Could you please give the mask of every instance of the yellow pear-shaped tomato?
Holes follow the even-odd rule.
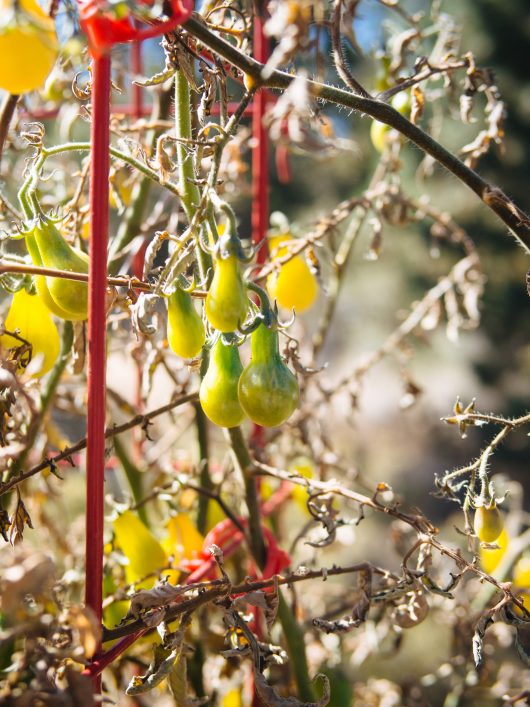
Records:
[[[58,53],[58,44],[53,22],[35,0],[0,0],[0,89],[16,95],[40,88],[44,83],[53,66]]]
[[[175,565],[183,559],[190,560],[197,557],[203,548],[204,539],[186,513],[179,513],[170,518],[166,526],[167,534],[166,538],[162,541],[162,545],[168,556],[173,556]]]
[[[119,547],[129,562],[126,569],[127,582],[135,582],[151,574],[157,575],[168,563],[166,554],[161,544],[142,521],[131,511],[125,511],[114,520],[113,524],[115,544]],[[141,586],[152,586],[157,578],[154,577]]]
[[[492,575],[500,563],[508,547],[509,541],[509,535],[504,527],[502,531],[494,543],[498,545],[498,549],[488,549],[481,546],[479,551],[480,565],[485,572]]]
[[[503,518],[495,503],[485,505],[478,505],[475,511],[474,522],[474,532],[481,542],[491,543],[495,542],[500,535],[504,527]]]
[[[251,336],[251,347],[252,359],[241,375],[238,388],[240,404],[247,416],[255,423],[265,427],[271,427],[280,425],[291,416],[299,402],[299,387],[296,378],[282,360],[279,350],[278,331],[260,324]]]
[[[37,360],[38,367],[31,366],[35,376],[42,376],[52,368],[58,357],[60,349],[60,339],[57,329],[48,309],[38,296],[29,294],[24,288],[15,293],[8,313],[4,323],[4,328],[13,332],[17,330],[21,337],[29,342],[32,348],[32,362]],[[0,337],[0,346],[5,350],[21,346],[21,342],[6,334]]]
[[[167,334],[170,347],[177,355],[187,359],[194,358],[200,353],[205,341],[205,328],[201,317],[196,310],[190,294],[178,288],[168,299],[168,327]]]
[[[201,383],[199,394],[200,402],[206,416],[213,422],[219,426],[229,428],[237,426],[244,420],[245,414],[240,404],[238,396],[238,384],[243,368],[240,360],[239,351],[237,346],[225,345],[219,337],[210,354],[210,359],[207,371]]]
[[[88,258],[85,253],[69,245],[53,223],[45,219],[38,219],[33,229],[26,237],[26,243],[31,257],[35,264],[50,268],[72,272],[88,273]],[[58,316],[70,320],[83,320],[87,319],[88,290],[87,283],[55,277],[37,277],[36,282],[37,291],[48,308]]]
[[[306,311],[314,304],[318,294],[318,283],[302,256],[297,255],[270,274],[267,279],[267,288],[271,299],[276,300],[280,306],[289,309],[294,309],[299,313]],[[273,260],[280,258],[288,252],[288,248],[284,245],[293,238],[288,234],[284,234],[270,239],[269,243]]]
[[[231,254],[226,257],[216,258],[214,276],[205,303],[205,311],[207,319],[214,328],[224,333],[233,332],[244,322],[248,311],[249,303],[246,290],[241,273],[239,260],[235,255]]]

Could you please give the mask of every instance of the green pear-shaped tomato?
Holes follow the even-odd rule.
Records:
[[[45,219],[38,219],[32,231],[26,238],[28,250],[35,264],[50,268],[72,272],[88,273],[88,258],[85,253],[69,245],[53,223]],[[55,315],[68,320],[83,320],[87,319],[88,295],[87,283],[55,277],[39,277],[36,278],[37,292],[43,301]]]
[[[298,405],[299,401],[299,388],[296,378],[283,361],[279,351],[278,332],[274,329],[267,328],[263,323],[251,334],[251,345],[252,359],[241,375],[238,389],[241,406],[247,415],[254,423],[267,427],[278,426],[290,417]]]
[[[176,354],[184,358],[189,359],[196,357],[200,352],[205,341],[205,329],[202,319],[195,308],[190,294],[178,287],[168,300],[168,319],[167,336],[170,347]]]
[[[216,258],[214,276],[205,303],[205,310],[206,316],[212,327],[224,333],[233,332],[244,322],[248,311],[249,303],[245,287],[240,270],[240,264],[238,259],[234,254],[229,256]]]
[[[211,352],[207,372],[201,383],[199,394],[200,402],[206,416],[213,422],[219,426],[229,428],[237,426],[244,420],[245,414],[239,402],[238,395],[238,381],[243,370],[237,346],[225,345],[220,338],[215,344]]]

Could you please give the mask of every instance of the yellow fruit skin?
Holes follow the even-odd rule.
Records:
[[[186,513],[180,513],[170,518],[166,526],[167,534],[166,538],[163,540],[162,545],[168,556],[172,555],[174,558],[174,564],[179,564],[182,559],[189,560],[196,558],[203,549],[204,539]]]
[[[513,574],[513,582],[518,588],[530,589],[530,556],[524,556],[519,559],[514,567]]]
[[[199,355],[205,342],[205,329],[202,319],[198,313],[189,294],[177,288],[168,300],[168,341],[171,348],[176,354],[186,359],[190,359]]]
[[[525,590],[518,596],[527,610],[530,610],[530,556],[527,555],[520,558],[514,567],[513,572],[513,581],[515,589],[521,589]]]
[[[288,309],[294,309],[299,314],[311,308],[317,298],[319,289],[317,281],[303,258],[297,255],[280,267],[279,271],[272,272],[267,279],[267,287],[269,296],[281,306]],[[270,239],[269,243],[273,261],[284,256],[288,251],[288,247],[281,247],[293,238],[288,234]]]
[[[58,52],[58,44],[53,22],[34,0],[20,0],[19,7],[16,13],[13,12],[14,6],[13,0],[0,0],[0,88],[12,94],[19,95],[42,87],[55,62]]]
[[[508,547],[509,541],[509,537],[505,527],[498,537],[495,542],[499,547],[499,549],[489,549],[480,547],[479,554],[481,567],[487,574],[493,574],[500,563]]]
[[[389,125],[373,119],[370,129],[370,135],[372,144],[378,152],[383,153],[388,143],[389,134],[392,129]],[[391,102],[392,107],[406,117],[410,113],[411,105],[410,91],[404,91],[395,95]]]
[[[378,152],[383,153],[387,145],[388,135],[391,129],[390,126],[373,119],[370,129],[370,135],[371,141],[374,147]]]
[[[205,302],[205,314],[212,327],[223,333],[234,332],[245,320],[249,305],[246,289],[241,275],[239,262],[236,256],[231,255],[226,258],[216,258],[213,280]]]
[[[166,554],[161,544],[139,518],[131,511],[126,511],[116,518],[113,523],[115,542],[129,561],[126,571],[127,581],[136,582],[148,575],[153,573],[157,574],[162,568],[167,567],[168,562]],[[155,578],[141,584],[143,588],[153,586]]]
[[[47,308],[38,296],[28,294],[24,288],[15,293],[8,313],[4,323],[5,329],[12,331],[19,330],[20,336],[32,344],[32,361],[41,356],[41,364],[39,369],[34,372],[35,377],[42,376],[52,368],[58,357],[60,349],[60,338],[57,329]],[[0,339],[0,345],[4,350],[20,346],[21,342],[8,335],[2,335]]]
[[[474,519],[474,530],[476,535],[480,541],[490,543],[495,542],[502,532],[504,525],[502,516],[496,505],[490,506],[480,506],[476,508]]]

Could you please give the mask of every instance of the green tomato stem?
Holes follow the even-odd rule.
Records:
[[[150,528],[150,524],[145,505],[140,502],[143,500],[142,477],[142,472],[132,461],[129,457],[118,435],[114,440],[114,450],[126,476],[137,510],[138,516],[147,527]]]
[[[252,461],[240,427],[236,427],[227,430],[231,444],[236,466],[242,475],[245,483],[246,501],[249,514],[249,523],[250,545],[254,558],[261,569],[266,565],[266,549],[261,527],[261,514],[258,496],[254,476],[250,473],[252,466]],[[297,686],[300,699],[306,702],[313,702],[315,698],[309,675],[305,647],[304,632],[293,615],[281,591],[279,591],[279,604],[278,615],[286,641],[287,650]]]
[[[201,195],[198,187],[194,181],[195,177],[192,159],[185,141],[192,139],[191,110],[190,88],[185,74],[179,69],[175,74],[175,132],[178,139],[176,146],[178,164],[179,184],[182,204],[190,225],[201,201]],[[198,245],[196,249],[196,255],[201,281],[204,282],[208,269],[211,264],[207,255]]]

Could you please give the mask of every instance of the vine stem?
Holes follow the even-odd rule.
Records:
[[[530,253],[530,218],[510,199],[500,189],[489,183],[447,149],[385,102],[367,97],[315,81],[307,80],[308,88],[315,100],[320,100],[347,107],[369,116],[394,128],[422,150],[428,154],[466,185],[502,220],[523,247],[526,253]],[[255,59],[246,55],[209,29],[199,16],[195,13],[181,26],[211,50],[248,75],[264,87],[286,89],[295,79],[294,75],[278,70],[272,70],[265,80],[262,76],[263,64]]]
[[[102,598],[104,510],[105,430],[106,398],[106,304],[109,196],[109,174],[111,62],[110,55],[106,54],[93,60],[90,187],[89,196],[91,223],[89,246],[88,357],[87,378],[88,383],[87,400],[86,511],[86,570],[85,603],[94,613],[100,623],[102,619]],[[101,688],[100,678],[94,678],[95,689],[99,692]]]
[[[179,188],[182,204],[190,226],[202,200],[200,191],[194,181],[195,177],[192,157],[188,152],[189,147],[185,142],[192,139],[191,111],[190,88],[186,76],[181,70],[176,70],[175,75],[175,134],[178,139],[176,145],[179,179]],[[196,250],[197,260],[201,282],[205,281],[209,263],[205,252],[197,245]]]

